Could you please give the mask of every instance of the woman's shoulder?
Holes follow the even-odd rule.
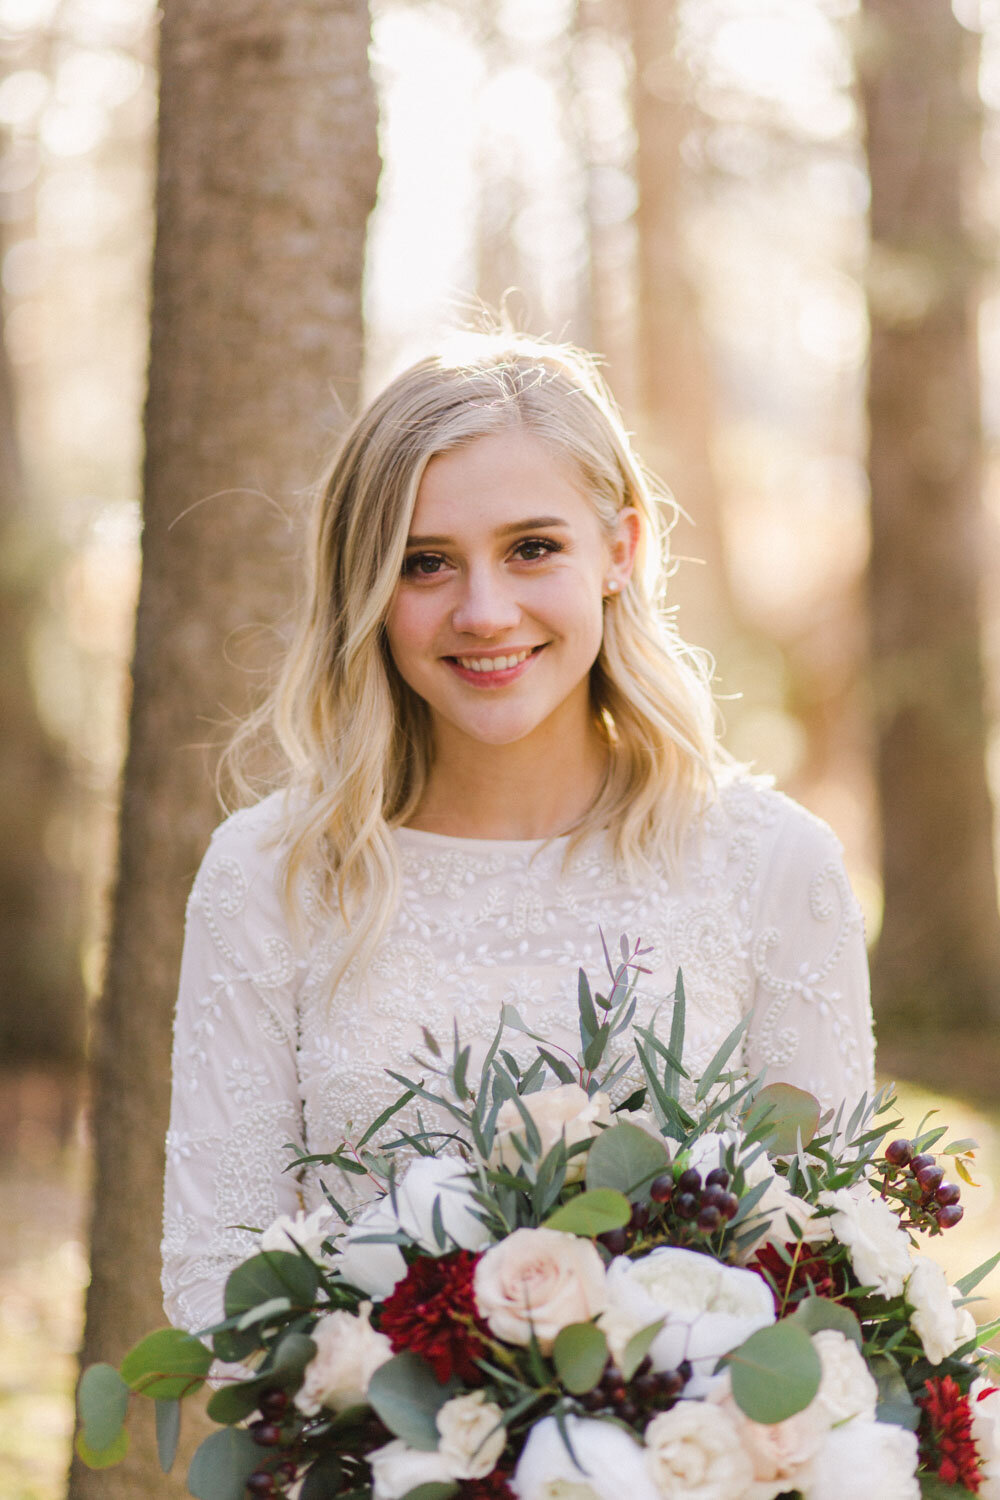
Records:
[[[231,813],[214,830],[195,880],[190,899],[194,906],[216,897],[224,904],[252,899],[258,904],[273,906],[277,898],[284,844],[283,835],[287,822],[287,812],[284,792],[278,791],[253,804]]]
[[[708,835],[727,840],[738,834],[755,838],[762,852],[773,858],[793,858],[809,862],[842,858],[842,847],[836,834],[824,820],[775,787],[772,777],[737,771],[728,776],[719,784],[718,795],[706,812],[704,823]]]

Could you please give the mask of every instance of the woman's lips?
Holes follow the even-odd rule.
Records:
[[[480,655],[448,656],[443,659],[461,680],[477,687],[492,687],[505,685],[516,680],[527,671],[543,648],[541,645],[535,647]]]

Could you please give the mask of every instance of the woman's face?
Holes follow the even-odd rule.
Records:
[[[622,511],[609,538],[584,492],[574,464],[557,456],[528,430],[516,428],[475,440],[430,460],[418,491],[403,570],[386,622],[390,653],[403,680],[430,706],[437,745],[453,733],[480,744],[507,745],[537,734],[548,745],[553,735],[586,733],[590,722],[589,673],[601,647],[604,595],[627,580],[638,536],[638,514]]]

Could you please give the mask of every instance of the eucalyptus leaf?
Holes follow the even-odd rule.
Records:
[[[460,1486],[454,1481],[429,1481],[421,1484],[408,1491],[402,1500],[448,1500],[458,1492]]]
[[[802,1325],[811,1334],[827,1329],[839,1332],[852,1341],[858,1349],[862,1349],[863,1339],[860,1324],[854,1313],[845,1305],[820,1296],[808,1296],[799,1302],[792,1315],[793,1319]]]
[[[631,1206],[628,1199],[621,1192],[608,1188],[600,1188],[583,1192],[558,1208],[545,1222],[543,1227],[590,1238],[602,1233],[627,1225],[631,1216]]]
[[[155,1403],[155,1419],[158,1459],[162,1472],[169,1473],[175,1458],[179,1440],[181,1420],[181,1402],[176,1399],[169,1400],[157,1399]]]
[[[248,1310],[237,1320],[236,1331],[243,1331],[289,1311],[292,1305],[288,1295],[284,1295],[271,1298],[265,1302]]]
[[[564,1386],[574,1395],[580,1395],[593,1389],[601,1378],[607,1363],[608,1347],[604,1333],[594,1323],[579,1323],[566,1326],[559,1332],[553,1345],[552,1356],[558,1374]]]
[[[797,1150],[800,1136],[802,1145],[808,1145],[815,1135],[819,1124],[821,1110],[818,1100],[808,1092],[786,1083],[773,1083],[765,1086],[758,1091],[745,1114],[745,1128],[748,1135],[754,1134],[758,1139],[765,1140],[772,1151],[784,1155],[792,1154]]]
[[[621,1371],[626,1382],[631,1379],[647,1354],[655,1339],[664,1326],[666,1319],[665,1317],[641,1329],[628,1340],[622,1358]]]
[[[293,1307],[308,1308],[312,1303],[318,1287],[319,1273],[309,1260],[294,1252],[272,1251],[260,1253],[235,1268],[226,1282],[224,1297],[226,1317],[237,1317],[278,1297],[287,1297]]]
[[[202,1442],[193,1455],[187,1474],[188,1491],[196,1500],[245,1500],[246,1481],[259,1465],[263,1453],[246,1429],[227,1427],[212,1434]]]
[[[724,1358],[730,1370],[733,1397],[740,1408],[751,1420],[768,1425],[783,1421],[801,1411],[813,1400],[819,1388],[821,1373],[820,1359],[805,1328],[789,1318],[753,1333],[743,1344]]]
[[[80,1379],[77,1394],[77,1404],[86,1444],[90,1450],[99,1451],[108,1447],[116,1440],[124,1422],[128,1407],[129,1387],[118,1372],[110,1364],[98,1363],[88,1367]]]
[[[327,1500],[341,1491],[343,1479],[340,1454],[329,1453],[320,1455],[307,1471],[299,1496],[299,1500]]]
[[[619,1121],[598,1135],[592,1143],[587,1157],[586,1184],[588,1189],[611,1188],[626,1194],[634,1201],[647,1200],[649,1183],[669,1167],[670,1159],[665,1144],[640,1127],[626,1121]]]
[[[165,1328],[149,1334],[131,1349],[121,1362],[120,1373],[123,1380],[132,1390],[157,1399],[175,1399],[189,1394],[201,1386],[212,1362],[212,1352],[195,1337],[177,1328]]]
[[[440,1437],[435,1420],[437,1413],[454,1392],[452,1387],[439,1384],[425,1361],[412,1352],[403,1352],[392,1357],[376,1370],[369,1383],[367,1398],[378,1415],[391,1432],[412,1447],[424,1451],[436,1450]]]
[[[130,1440],[128,1431],[123,1426],[112,1443],[102,1449],[94,1449],[88,1445],[82,1430],[77,1433],[74,1446],[79,1457],[87,1467],[97,1470],[111,1467],[121,1462],[128,1452]]]
[[[878,1394],[876,1417],[879,1421],[903,1427],[914,1432],[919,1427],[920,1412],[895,1361],[884,1355],[875,1355],[868,1360],[869,1370],[876,1383]]]

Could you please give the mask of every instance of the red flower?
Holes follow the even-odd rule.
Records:
[[[434,1258],[425,1255],[416,1260],[382,1305],[379,1327],[389,1338],[394,1352],[407,1350],[420,1354],[433,1368],[436,1378],[443,1384],[455,1373],[466,1383],[482,1383],[484,1377],[473,1361],[486,1351],[475,1331],[487,1332],[477,1312],[473,1292],[473,1275],[478,1256],[462,1250]]]
[[[780,1316],[789,1310],[802,1295],[811,1294],[835,1300],[847,1290],[847,1276],[841,1264],[832,1265],[821,1255],[811,1250],[802,1242],[790,1242],[784,1246],[785,1259],[778,1247],[770,1243],[764,1245],[748,1263],[748,1268],[755,1270],[769,1282],[774,1297],[776,1313]]]
[[[916,1399],[922,1411],[920,1431],[920,1460],[948,1485],[961,1485],[974,1494],[978,1494],[982,1478],[975,1443],[971,1434],[971,1414],[968,1396],[962,1394],[953,1377],[948,1376],[925,1381],[925,1395]]]
[[[459,1491],[460,1500],[515,1500],[514,1494],[509,1484],[509,1474],[501,1469],[496,1469],[483,1478],[462,1482]]]

